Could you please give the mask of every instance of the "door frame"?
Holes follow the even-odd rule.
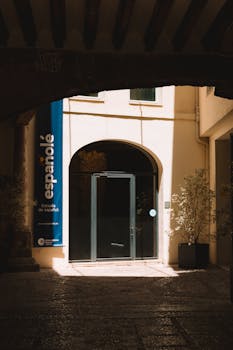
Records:
[[[132,260],[136,258],[136,188],[135,175],[132,174],[113,171],[107,171],[105,172],[93,173],[91,179],[91,261],[102,260],[109,260],[112,258],[97,258],[97,194],[97,179],[101,177],[114,178],[129,178],[130,203],[129,218],[130,223],[129,227],[130,243],[130,253],[129,257],[124,257],[114,258],[114,260],[127,259],[132,259]]]

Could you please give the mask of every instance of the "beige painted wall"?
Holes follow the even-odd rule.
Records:
[[[33,248],[33,255],[42,266],[51,266],[57,263],[68,263],[69,231],[69,164],[72,157],[80,148],[90,143],[101,140],[122,140],[138,146],[148,152],[157,162],[159,169],[159,257],[166,263],[177,263],[177,246],[178,240],[170,238],[168,234],[170,230],[170,209],[165,209],[165,202],[171,202],[171,195],[183,181],[184,176],[193,173],[195,168],[206,167],[207,163],[208,148],[205,142],[198,139],[198,124],[196,116],[198,109],[197,89],[193,87],[170,87],[161,88],[159,103],[130,103],[129,96],[129,90],[125,90],[102,92],[97,99],[80,96],[64,100],[63,149],[63,239],[64,247],[58,248]]]
[[[233,111],[233,100],[221,98],[214,95],[214,90],[212,90],[210,94],[207,93],[207,89],[208,88],[204,87],[199,89],[200,95],[199,93],[200,105],[200,132],[201,136],[212,136],[215,131],[218,127],[218,124],[222,124],[224,119]]]
[[[41,248],[37,247],[32,249],[32,254],[38,264],[43,268],[53,267],[54,268],[66,265],[66,261],[63,250],[63,247],[45,247]]]
[[[190,86],[177,86],[175,89],[175,109],[176,113],[180,113],[180,114],[184,113],[187,117],[188,113],[189,113],[193,115],[195,113],[196,109],[196,102],[197,104],[196,98],[197,92],[197,88]]]
[[[207,147],[197,139],[196,106],[196,88],[190,87],[172,87],[162,87],[160,104],[130,103],[129,98],[129,90],[110,91],[101,93],[98,101],[90,98],[77,97],[64,100],[64,148],[63,171],[64,184],[63,193],[63,217],[64,249],[66,260],[68,259],[68,202],[69,184],[68,180],[69,170],[69,163],[73,155],[82,147],[90,143],[101,140],[122,140],[138,146],[150,153],[157,162],[159,167],[160,177],[159,206],[159,256],[164,262],[177,263],[177,244],[174,240],[170,241],[168,234],[170,230],[170,210],[164,207],[165,202],[170,202],[172,193],[183,180],[184,176],[193,172],[195,168],[205,167]]]
[[[215,145],[225,141],[229,141],[229,136],[233,129],[233,101],[231,100],[221,98],[214,96],[213,90],[208,96],[206,87],[204,87],[199,89],[200,109],[200,132],[202,136],[208,136],[209,140],[209,162],[210,184],[212,189],[218,192],[220,179],[216,178],[216,174],[219,173],[219,159],[221,158],[222,165],[220,166],[226,165],[227,157],[227,152],[222,145],[221,149],[217,149]],[[224,264],[228,262],[229,263],[231,259],[229,249],[226,250],[226,243],[222,241],[221,243],[214,238],[211,240],[210,251],[211,262],[216,263]],[[214,222],[211,226],[211,233],[212,237],[216,237],[216,225]],[[216,158],[216,153],[218,156],[218,161]],[[223,174],[225,178],[226,178],[227,174]]]
[[[173,135],[172,160],[172,164],[170,165],[170,169],[172,176],[172,193],[178,192],[179,186],[183,184],[183,177],[194,173],[195,169],[200,168],[207,168],[208,166],[207,160],[208,154],[208,144],[199,139],[198,134],[198,127],[196,111],[198,110],[197,88],[188,86],[189,87],[176,87],[175,92],[175,114]],[[181,237],[175,235],[171,237],[169,244],[169,263],[177,263],[177,245],[182,241]]]

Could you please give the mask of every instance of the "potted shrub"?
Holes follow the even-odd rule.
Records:
[[[210,188],[205,169],[197,169],[193,175],[187,176],[184,179],[184,184],[179,188],[179,192],[172,195],[172,213],[173,233],[182,238],[182,242],[179,243],[178,248],[178,265],[182,268],[203,268],[207,267],[209,260],[209,227],[211,220],[215,218],[212,212],[212,204],[215,194]]]

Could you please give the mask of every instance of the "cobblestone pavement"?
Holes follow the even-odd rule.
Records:
[[[229,271],[212,267],[207,270],[185,271],[164,267],[160,264],[154,265],[150,263],[146,264],[126,265],[122,263],[114,270],[114,265],[98,264],[94,268],[89,265],[75,265],[71,268],[60,270],[60,274],[54,270],[46,269],[39,272],[4,273],[0,274],[0,350],[14,349],[55,350],[111,350],[184,349],[206,349],[227,350],[233,349],[233,307],[229,299]]]

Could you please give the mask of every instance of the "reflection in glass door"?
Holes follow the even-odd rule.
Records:
[[[113,258],[111,259],[124,258],[135,258],[136,252],[135,221],[135,179],[134,175],[114,172],[106,172],[102,173],[96,173],[92,175],[91,192],[92,192],[91,211],[91,260]]]

